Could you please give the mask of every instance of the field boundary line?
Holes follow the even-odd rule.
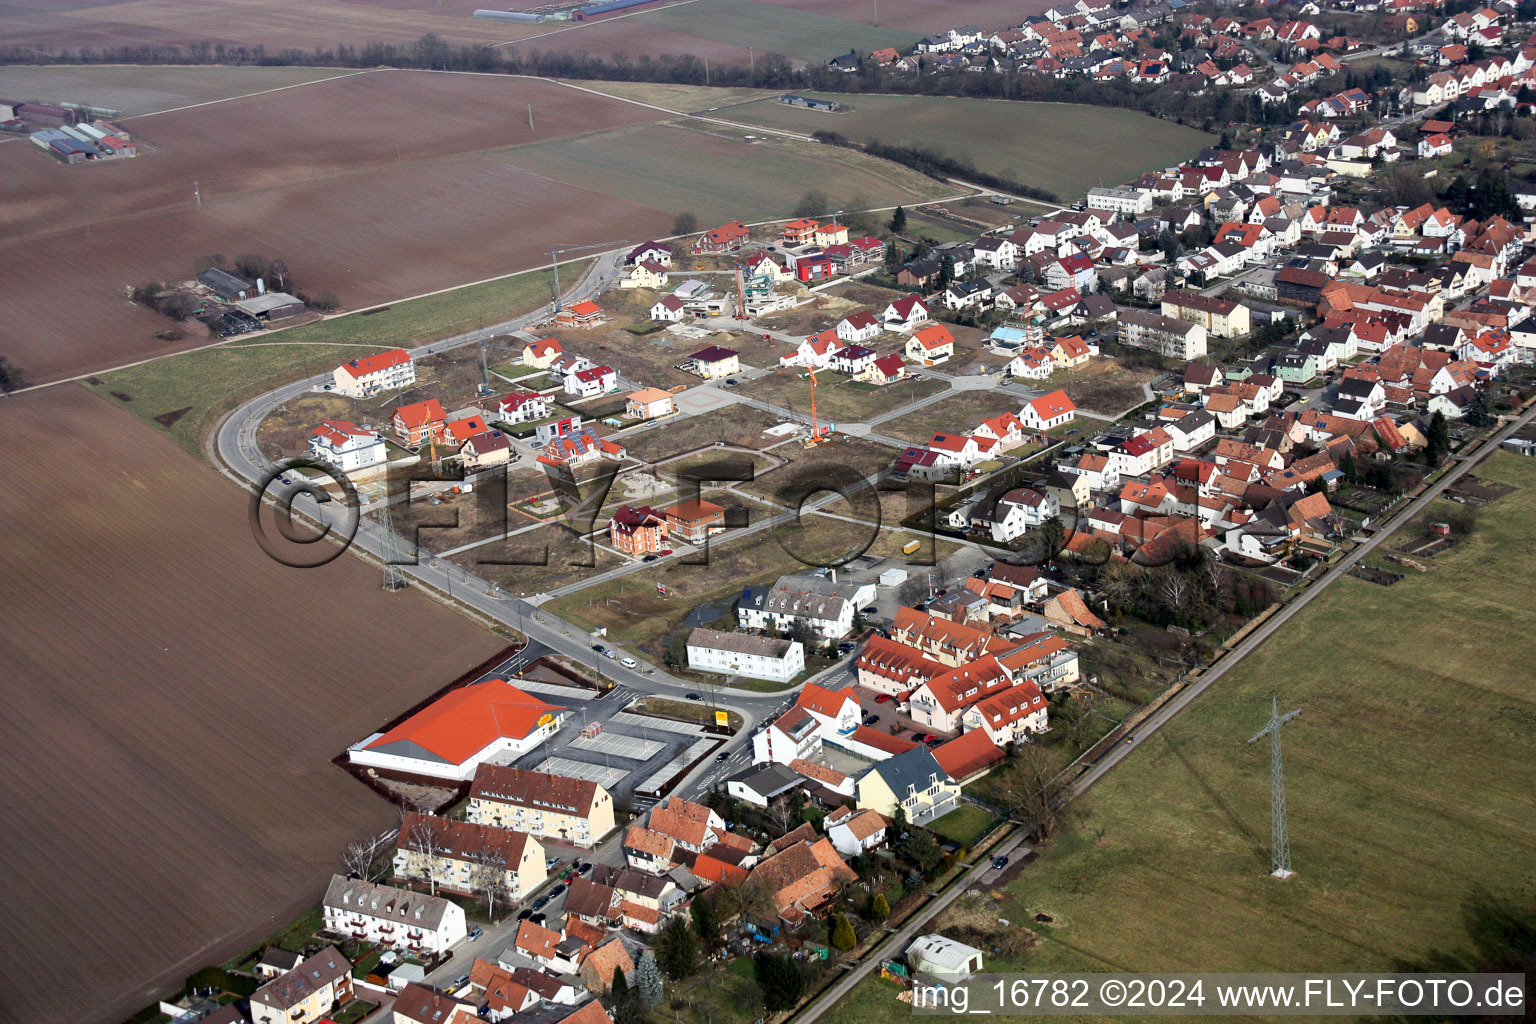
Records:
[[[124,121],[136,120],[259,96],[331,82],[344,78],[372,74],[385,69],[375,68],[342,70],[337,74],[307,82],[300,82],[230,97],[208,100],[186,105],[119,118]],[[187,67],[237,67],[246,65],[169,65]]]
[[[21,394],[69,383],[81,382],[93,377],[111,374],[161,360],[221,347],[238,348],[280,345],[331,345],[347,343],[290,341],[276,341],[244,344],[236,344],[240,336],[236,336],[169,353],[164,353],[108,368],[89,371],[68,377],[16,389],[12,394]],[[325,317],[312,323],[277,328],[270,334],[262,337],[272,337],[316,323],[328,322],[377,310],[397,304],[445,294],[467,288],[501,281],[546,269],[549,264],[540,264],[535,266],[492,277],[374,304]],[[591,256],[581,256],[559,262],[561,267],[595,258]],[[359,347],[376,347],[359,343]]]

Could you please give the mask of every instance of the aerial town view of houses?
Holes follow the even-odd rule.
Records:
[[[867,11],[819,0],[570,0],[484,9],[467,2],[73,4],[0,5],[0,369],[6,535],[5,900],[0,1021],[85,1024],[873,1024],[980,976],[1090,972],[1529,972],[1536,947],[1533,546],[1536,481],[1536,3],[1457,0],[895,0]]]

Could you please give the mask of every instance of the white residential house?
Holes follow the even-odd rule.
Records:
[[[1097,187],[1089,190],[1087,194],[1087,207],[1092,210],[1106,211],[1132,218],[1141,217],[1151,212],[1154,206],[1153,193],[1130,189]]]
[[[348,421],[336,420],[325,420],[310,434],[309,451],[313,458],[334,466],[345,473],[380,464],[387,460],[387,445],[378,431],[361,427]]]
[[[449,899],[334,874],[321,904],[326,932],[370,943],[429,954],[442,953],[466,938],[467,928],[464,909]]]
[[[805,670],[804,647],[800,642],[748,634],[726,632],[696,627],[688,636],[686,647],[690,670],[786,683]]]
[[[848,315],[838,322],[835,329],[838,338],[849,344],[868,342],[878,337],[883,331],[880,320],[872,313],[861,310]]]
[[[653,321],[671,323],[681,322],[686,317],[684,300],[675,295],[666,295],[655,302],[648,313]]]
[[[484,402],[480,407],[484,417],[488,422],[514,424],[545,419],[553,413],[551,402],[552,395],[547,393],[513,393]]]
[[[1074,420],[1076,407],[1064,390],[1057,390],[1030,400],[1021,409],[1018,417],[1026,428],[1043,431],[1067,424]]]
[[[1061,513],[1057,494],[1026,488],[1018,488],[1008,492],[998,500],[996,508],[991,517],[991,537],[995,542],[1007,544]]]
[[[983,729],[993,744],[1001,748],[1024,739],[1029,735],[1042,733],[1048,730],[1048,703],[1036,682],[1025,680],[1019,684],[985,698],[965,710],[962,715],[962,726],[968,732],[974,729]]]
[[[1010,238],[999,236],[986,236],[977,240],[972,246],[976,263],[996,270],[1011,271],[1017,267],[1019,256],[1018,247]]]
[[[367,398],[385,391],[404,387],[416,381],[416,371],[412,357],[403,349],[395,349],[340,364],[333,372],[333,385],[336,392],[352,398]]]
[[[667,279],[667,272],[665,267],[659,263],[651,260],[646,260],[634,265],[620,280],[620,287],[626,289],[644,288],[653,290],[665,287]]]
[[[831,363],[832,369],[854,376],[864,373],[872,365],[878,354],[872,349],[856,344],[851,344],[833,353]]]
[[[617,373],[611,366],[592,367],[566,374],[562,383],[565,393],[584,398],[598,396],[617,389]]]
[[[1076,462],[1066,462],[1059,464],[1058,468],[1063,472],[1083,477],[1088,483],[1091,490],[1096,491],[1118,488],[1120,484],[1120,474],[1116,462],[1106,454],[1092,452],[1081,455]]]
[[[1180,452],[1192,451],[1211,441],[1215,436],[1216,418],[1203,410],[1187,413],[1181,418],[1164,423],[1163,428],[1173,438],[1175,451]]]
[[[903,351],[908,358],[922,365],[939,365],[948,360],[954,353],[955,340],[948,328],[942,324],[934,324],[914,331],[905,346]]]
[[[847,858],[866,853],[885,844],[890,823],[884,816],[873,810],[852,810],[843,806],[828,814],[824,822],[827,836],[838,853]]]
[[[780,365],[784,367],[802,366],[820,369],[830,366],[833,353],[843,347],[839,338],[825,336],[829,333],[824,331],[820,334],[803,339],[795,351],[780,357]]]
[[[910,332],[930,319],[929,309],[919,295],[912,294],[889,304],[882,313],[881,318],[887,330],[904,333]]]

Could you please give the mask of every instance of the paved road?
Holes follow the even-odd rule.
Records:
[[[591,659],[590,638],[580,629],[537,609],[534,603],[515,598],[452,564],[424,553],[419,564],[400,567],[409,581],[445,595],[483,618],[508,626],[559,653],[585,663]],[[239,407],[222,422],[213,441],[223,471],[249,490],[265,479],[274,466],[257,448],[255,437],[260,421],[275,407],[330,379],[322,375],[280,387]],[[681,680],[656,668],[625,669],[615,660],[603,663],[603,674],[637,692],[678,695],[699,690],[698,684]],[[731,751],[745,743],[753,727],[782,703],[784,694],[769,695],[714,686],[722,695],[721,705],[741,713],[744,726],[724,749]],[[493,335],[519,331],[548,315],[544,310],[412,350],[415,357],[459,347]],[[617,281],[621,253],[601,255],[581,280],[567,293],[566,300],[572,303],[599,293]],[[383,561],[385,546],[383,534],[376,523],[364,517],[353,542],[359,549]],[[335,501],[321,508],[311,504],[300,509],[334,527],[340,525],[346,511]],[[693,777],[704,774],[702,765],[682,785],[690,785]],[[410,546],[401,541],[397,548],[408,551]]]
[[[1070,799],[1080,797],[1150,735],[1162,727],[1269,638],[1304,607],[1392,534],[1399,526],[1410,521],[1472,467],[1481,456],[1495,450],[1500,442],[1536,417],[1536,405],[1489,438],[1476,451],[1460,457],[1459,465],[1399,513],[1388,526],[1358,547],[1243,642],[1217,666],[1135,729],[1131,742],[1118,745],[1072,785]],[[989,856],[976,863],[963,880],[911,917],[886,947],[892,954],[901,951],[928,923],[991,870]],[[868,957],[793,1018],[796,1024],[810,1024],[833,1006],[878,965],[884,957]]]

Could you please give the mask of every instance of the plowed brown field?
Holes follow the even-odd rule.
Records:
[[[288,569],[266,558],[247,532],[245,496],[145,424],[84,389],[66,386],[1,400],[0,514],[8,539],[0,549],[0,648],[6,712],[0,719],[0,803],[7,811],[0,865],[6,896],[0,926],[0,1020],[47,1024],[115,1024],[199,967],[235,955],[317,901],[347,839],[389,824],[394,810],[328,762],[338,751],[492,654],[503,641],[415,591],[385,594],[374,569],[347,555],[316,571]],[[70,466],[42,455],[68,452]]]
[[[609,196],[599,185],[553,181],[510,165],[509,149],[652,120],[654,111],[539,80],[384,70],[126,123],[143,138],[144,154],[134,159],[67,168],[24,142],[0,145],[0,302],[0,350],[36,383],[169,350],[154,334],[172,325],[125,303],[124,286],[189,276],[209,253],[258,252],[285,259],[298,286],[311,293],[329,289],[354,308],[520,270],[540,262],[550,241],[574,242],[643,237],[667,229],[675,213]],[[193,203],[192,182],[200,186],[203,206]],[[527,128],[530,102],[537,128]]]

